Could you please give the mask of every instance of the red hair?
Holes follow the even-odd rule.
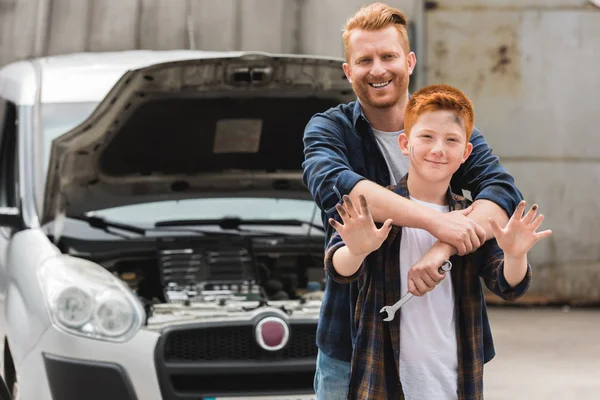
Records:
[[[409,136],[410,132],[420,116],[425,113],[440,110],[445,110],[453,112],[460,121],[466,133],[467,142],[469,141],[474,127],[474,112],[472,103],[468,97],[460,90],[451,86],[443,84],[434,84],[422,88],[415,92],[410,98],[405,111],[404,120],[404,129],[407,136]]]
[[[343,28],[343,32],[342,36],[344,44],[344,55],[348,61],[348,52],[350,32],[354,29],[361,29],[367,31],[375,31],[385,28],[390,25],[395,26],[402,38],[404,47],[407,53],[410,52],[410,47],[407,29],[407,18],[403,12],[398,9],[389,6],[383,3],[375,3],[363,7],[353,16],[347,20],[346,24]]]

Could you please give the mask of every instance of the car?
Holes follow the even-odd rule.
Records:
[[[338,58],[244,52],[166,51],[125,51],[69,54],[14,62],[0,69],[0,372],[16,400],[55,400],[312,399],[316,354],[315,335],[323,293],[323,247],[326,240],[320,213],[302,181],[303,129],[311,116],[354,97]]]

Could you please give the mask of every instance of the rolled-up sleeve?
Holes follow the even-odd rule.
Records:
[[[527,271],[522,281],[514,287],[511,287],[504,275],[504,254],[497,244],[496,239],[491,239],[482,246],[483,255],[483,261],[480,270],[480,275],[488,288],[495,294],[501,298],[508,301],[515,301],[527,292],[531,284],[532,278],[531,266],[527,264]]]
[[[473,150],[469,158],[461,166],[452,179],[452,187],[469,190],[474,201],[485,199],[493,202],[503,209],[508,216],[512,215],[518,204],[524,198],[514,183],[514,179],[499,162],[499,158],[493,154],[491,149],[478,129],[475,127],[470,140],[473,146]]]
[[[365,178],[353,171],[348,160],[347,148],[344,139],[343,127],[338,124],[327,114],[317,114],[310,120],[305,129],[303,140],[304,144],[303,181],[308,188],[320,209],[330,215],[335,212],[335,205],[340,202],[343,195],[349,194],[357,183]]]

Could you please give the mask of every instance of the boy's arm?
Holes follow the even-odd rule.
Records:
[[[330,218],[329,223],[337,231],[329,245],[325,257],[325,267],[332,278],[338,282],[346,282],[354,280],[361,274],[365,258],[380,247],[387,237],[392,227],[392,220],[387,220],[379,230],[375,225],[364,196],[359,196],[360,207],[355,207],[348,196],[344,196],[342,204],[335,206],[344,224],[342,224]]]
[[[485,243],[481,250],[483,254],[482,262],[479,273],[485,284],[490,290],[499,297],[507,301],[514,301],[521,297],[529,289],[532,278],[531,268],[527,263],[526,257],[524,267],[519,264],[518,272],[513,270],[514,274],[509,283],[506,273],[510,266],[505,263],[504,253],[498,245],[496,239],[491,239]]]
[[[340,274],[334,265],[334,256],[341,251],[347,248],[340,235],[336,232],[332,237],[325,252],[324,263],[324,268],[326,272],[335,282],[342,283],[348,283],[352,282],[358,278],[362,272],[363,267],[359,264],[354,273],[346,274]]]
[[[500,226],[496,220],[491,219],[490,223],[494,233],[495,239],[486,243],[484,254],[485,258],[484,263],[480,271],[481,275],[489,289],[506,300],[515,300],[527,291],[531,281],[531,269],[527,262],[527,253],[538,241],[551,235],[551,230],[536,232],[545,218],[541,214],[536,217],[538,206],[534,205],[524,217],[523,213],[525,208],[525,201],[521,201],[504,229]]]
[[[335,207],[344,195],[350,195],[356,204],[361,193],[367,198],[374,212],[375,221],[383,222],[390,217],[396,225],[426,229],[439,239],[465,252],[470,252],[479,247],[485,238],[484,230],[465,216],[470,210],[443,214],[396,195],[378,184],[367,180],[353,171],[348,160],[348,152],[344,138],[344,128],[327,114],[317,114],[310,120],[305,129],[303,140],[304,144],[303,181],[310,191],[317,205],[331,218],[335,216]]]

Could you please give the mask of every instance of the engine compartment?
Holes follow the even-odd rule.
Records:
[[[293,310],[305,310],[309,305],[318,311],[323,292],[324,281],[322,237],[290,236],[197,235],[193,236],[167,236],[135,241],[93,242],[63,238],[62,246],[64,252],[96,262],[121,279],[137,296],[145,307],[148,319],[156,315],[176,314],[213,315],[226,310],[230,313],[250,311],[265,305],[275,306],[290,314]]]

